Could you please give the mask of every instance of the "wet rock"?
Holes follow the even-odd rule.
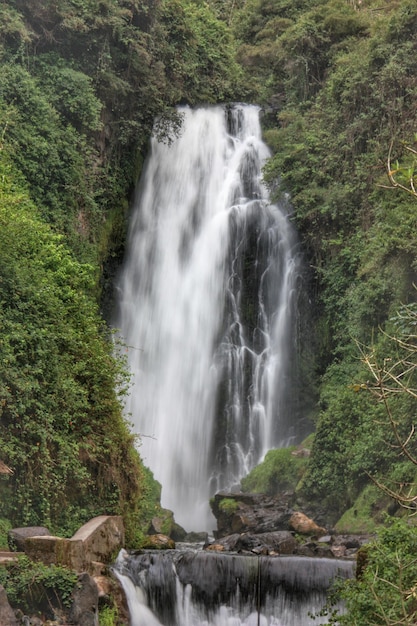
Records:
[[[310,558],[316,557],[315,550],[315,544],[307,544],[299,545],[296,552],[297,556],[312,557]]]
[[[129,612],[126,595],[120,582],[113,574],[108,576],[100,576],[94,577],[98,591],[98,603],[99,609],[104,606],[117,607],[118,623],[128,624],[130,623]]]
[[[173,511],[166,509],[161,509],[158,516],[153,517],[148,532],[149,535],[158,534],[163,534],[168,536],[175,541],[183,541],[186,535],[186,531],[179,524],[175,522]]]
[[[219,543],[213,543],[213,544],[206,545],[204,549],[209,551],[218,552],[222,552],[226,550],[225,546]],[[229,550],[229,548],[226,549]]]
[[[18,626],[18,622],[15,615],[13,610],[10,605],[4,588],[0,584],[0,626]]]
[[[353,559],[363,545],[365,545],[374,538],[370,535],[327,535],[317,540],[311,540],[297,547],[296,554],[304,556],[344,559]]]
[[[345,546],[341,545],[339,546],[332,546],[330,549],[333,557],[336,558],[345,558],[347,555],[347,551]]]
[[[186,540],[185,538],[187,534],[184,528],[179,525],[178,523],[174,522],[169,537],[175,541],[173,542],[181,542]]]
[[[233,493],[220,493],[215,495],[210,504],[217,521],[217,530],[214,534],[216,539],[236,533],[248,532],[256,534],[281,530],[288,530],[289,520],[293,512],[290,506],[293,494],[285,493],[278,497],[274,497],[261,494]]]
[[[334,535],[333,539],[333,543],[335,546],[339,546],[343,545],[347,549],[359,549],[363,545],[369,542],[373,538],[372,535]]]
[[[275,532],[256,534],[250,533],[234,534],[218,540],[213,545],[217,546],[217,552],[221,546],[225,550],[240,553],[249,553],[267,555],[274,555],[283,554],[288,555],[292,554],[298,545],[292,533],[288,531],[273,531]],[[214,549],[211,545],[205,549]]]
[[[186,542],[187,543],[207,543],[208,541],[208,533],[206,532],[191,532],[186,534],[186,535],[182,541]]]
[[[69,617],[70,623],[80,626],[99,626],[98,613],[98,599],[99,595],[97,585],[93,578],[87,573],[81,573],[78,579],[78,586],[73,593],[73,602],[70,610]]]
[[[294,512],[291,516],[289,520],[289,526],[296,532],[302,534],[309,535],[313,535],[320,536],[326,533],[326,529],[320,527],[311,519],[301,512]]]
[[[163,534],[160,533],[147,536],[142,546],[143,549],[156,549],[160,550],[169,549],[175,549],[175,542],[169,537]]]

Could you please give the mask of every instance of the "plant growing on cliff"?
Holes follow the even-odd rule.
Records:
[[[93,278],[92,267],[77,262],[64,243],[40,218],[18,173],[4,151],[0,151],[1,194],[0,199],[0,447],[3,460],[13,469],[13,474],[2,485],[0,515],[16,525],[46,525],[70,535],[90,517],[103,513],[122,513],[127,520],[138,515],[141,467],[128,426],[122,416],[121,394],[125,392],[126,375],[123,361],[115,357],[106,329],[98,314],[97,305],[89,294]]]
[[[118,612],[116,607],[104,606],[99,610],[99,622],[100,626],[116,626],[118,622]]]
[[[38,612],[54,615],[53,609],[70,608],[72,600],[72,594],[77,584],[78,577],[76,573],[63,567],[34,562],[25,556],[20,556],[17,561],[1,571],[1,583],[5,588],[9,602],[14,607],[29,613]]]
[[[230,498],[224,498],[220,500],[218,507],[221,512],[226,514],[227,515],[231,516],[232,515],[237,511],[239,507],[238,503],[234,499]]]

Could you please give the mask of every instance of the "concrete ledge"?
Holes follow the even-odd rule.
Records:
[[[2,565],[6,565],[17,561],[19,556],[21,556],[25,553],[21,552],[16,552],[0,551],[0,566]]]
[[[55,564],[67,567],[77,572],[84,572],[95,573],[97,569],[97,562],[108,563],[114,560],[115,556],[124,545],[125,538],[123,521],[121,516],[99,516],[91,520],[79,529],[72,538],[67,539],[51,536],[35,536],[26,538],[25,552],[30,559],[40,561],[47,565]]]

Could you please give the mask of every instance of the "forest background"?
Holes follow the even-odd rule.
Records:
[[[299,498],[313,507],[318,501],[331,522],[351,531],[372,531],[414,508],[417,446],[412,433],[415,416],[417,201],[414,185],[417,99],[417,8],[413,0],[37,0],[1,0],[0,11],[0,458],[14,473],[1,478],[0,525],[4,532],[12,525],[46,525],[60,535],[70,535],[90,517],[104,512],[123,514],[130,546],[138,545],[158,501],[158,487],[140,460],[132,433],[122,414],[122,401],[130,383],[121,345],[118,358],[106,320],[112,307],[112,281],[123,257],[129,201],[143,163],[155,117],[161,140],[167,140],[178,124],[173,105],[239,101],[256,102],[264,108],[264,135],[273,153],[264,176],[276,195],[289,192],[309,269],[305,287],[313,304],[314,341],[302,358],[316,399],[314,413],[316,432],[308,464],[299,487]],[[413,602],[412,584],[417,572],[409,565],[410,584],[396,594],[402,602]],[[414,529],[408,524],[394,535],[411,547]]]

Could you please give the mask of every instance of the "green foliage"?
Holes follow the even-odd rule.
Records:
[[[179,103],[213,102],[236,97],[240,74],[234,58],[234,45],[228,27],[216,17],[208,5],[181,0],[111,1],[98,3],[94,0],[76,3],[68,0],[55,4],[40,0],[35,10],[20,0],[1,4],[0,57],[2,61],[0,76],[0,108],[8,118],[6,140],[13,148],[13,159],[29,184],[31,195],[41,210],[44,218],[60,232],[64,232],[70,245],[79,258],[99,264],[106,255],[100,248],[101,235],[108,214],[115,209],[124,213],[124,203],[136,181],[138,153],[145,150],[155,117],[167,121],[167,135],[173,118],[171,107]],[[0,112],[0,128],[4,124]]]
[[[365,373],[358,360],[349,364],[347,357],[342,365],[335,365],[328,369],[321,394],[321,411],[319,416],[308,469],[303,479],[301,492],[312,504],[319,503],[319,507],[326,507],[331,522],[335,523],[343,512],[351,507],[368,480],[368,474],[386,473],[397,460],[397,455],[393,446],[394,441],[387,424],[387,419],[380,404],[376,404],[368,394],[356,389],[356,383],[364,379]]]
[[[46,613],[52,617],[54,616],[53,608],[60,609],[71,606],[73,592],[77,583],[77,574],[63,567],[33,562],[25,556],[21,556],[16,563],[6,566],[1,573],[1,583],[5,588],[9,602],[14,607],[25,611]]]
[[[52,53],[38,56],[34,69],[42,85],[42,91],[47,93],[49,102],[68,124],[72,125],[80,134],[89,131],[100,131],[102,126],[100,118],[103,104],[98,98],[95,92],[92,78],[84,73],[69,66],[67,61],[56,54]]]
[[[349,46],[351,39],[363,36],[366,32],[366,25],[361,13],[356,12],[349,4],[341,0],[332,0],[326,3],[310,2],[300,2],[290,3],[284,0],[272,4],[269,0],[255,0],[245,4],[234,20],[234,30],[237,37],[242,43],[239,52],[239,59],[247,70],[249,84],[254,86],[261,98],[268,100],[273,95],[296,106],[302,102],[309,101],[318,91],[323,83],[328,68],[332,63],[335,55],[342,49]]]
[[[128,198],[138,175],[154,120],[158,116],[160,137],[166,139],[177,130],[180,120],[171,107],[179,103],[214,102],[235,96],[240,75],[230,31],[206,4],[175,0],[97,0],[49,2],[40,0],[32,6],[22,0],[5,1],[0,5],[0,458],[15,471],[1,486],[0,512],[15,525],[44,524],[65,535],[70,535],[92,515],[118,512],[124,516],[128,543],[137,544],[159,505],[159,487],[141,463],[128,424],[122,419],[122,399],[128,380],[123,358],[115,355],[112,337],[100,316],[96,300],[101,279],[105,297],[109,294],[108,284],[123,253]]]
[[[266,103],[266,137],[274,153],[265,168],[265,177],[279,201],[280,195],[289,191],[294,209],[293,218],[298,227],[313,274],[311,292],[315,307],[312,312],[316,338],[317,372],[321,380],[316,433],[309,465],[300,487],[302,496],[326,509],[332,522],[353,505],[369,481],[368,475],[391,477],[398,460],[387,414],[365,393],[355,393],[355,385],[366,384],[368,374],[362,367],[355,341],[365,345],[376,344],[381,358],[397,359],[397,352],[378,331],[393,332],[390,319],[402,303],[411,303],[416,299],[412,285],[416,275],[417,242],[415,224],[415,199],[412,193],[414,171],[415,97],[417,86],[415,6],[407,0],[389,4],[384,10],[372,0],[359,4],[337,1],[292,3],[290,10],[284,0],[272,4],[265,0],[251,0],[236,14],[233,28],[241,43],[239,55],[251,85]],[[411,401],[396,397],[392,405],[403,435],[411,425],[413,410]],[[395,181],[409,188],[407,194],[386,175],[390,157]]]
[[[140,548],[143,542],[150,525],[152,518],[159,515],[161,509],[160,505],[161,487],[160,483],[154,479],[152,472],[147,467],[143,466],[141,476],[141,496],[138,505],[137,513],[135,518],[131,517],[132,526],[129,544],[129,548]]]
[[[341,534],[346,533],[364,534],[373,533],[386,521],[388,515],[387,510],[392,501],[387,498],[384,500],[381,496],[381,490],[374,485],[367,485],[355,500],[350,508],[346,511],[342,515],[335,525],[335,531]]]
[[[15,472],[7,481],[15,496],[1,499],[0,513],[16,525],[43,524],[73,532],[75,525],[98,513],[117,513],[131,502],[133,515],[137,506],[139,464],[133,450],[133,440],[121,415],[120,394],[124,394],[126,378],[123,362],[112,355],[113,349],[94,302],[87,294],[94,279],[92,268],[76,261],[65,246],[61,237],[52,233],[39,217],[4,156],[0,153],[2,184],[0,200],[0,356],[0,446],[2,458]],[[82,513],[74,515],[74,503]]]
[[[222,498],[220,501],[218,506],[219,510],[227,515],[232,515],[236,512],[239,507],[238,503],[234,500],[230,498]]]
[[[399,624],[412,625],[416,623],[417,613],[416,594],[417,562],[415,557],[417,546],[417,532],[416,528],[399,521],[379,532],[378,541],[366,546],[358,562],[361,563],[357,578],[342,583],[337,590],[337,597],[345,601],[346,613],[341,615],[335,614],[329,606],[324,611],[329,617],[328,624],[364,626],[392,626]]]
[[[262,463],[257,466],[245,477],[241,480],[241,487],[244,492],[264,493],[270,495],[275,495],[283,491],[290,490],[294,490],[302,477],[307,465],[308,459],[306,458],[295,456],[296,447],[277,449],[268,451]]]
[[[13,527],[8,519],[0,518],[0,550],[3,549],[8,550],[8,531]],[[2,483],[5,480],[3,479]],[[1,487],[0,485],[0,489],[1,491]]]
[[[164,65],[166,69],[168,82],[172,84],[176,90],[173,94],[173,100],[177,102],[185,98],[190,104],[222,101],[235,97],[240,75],[240,70],[234,58],[234,47],[229,30],[224,23],[217,19],[207,5],[179,0],[162,0],[161,25],[167,44],[161,51]]]
[[[115,607],[104,606],[99,609],[99,622],[100,626],[117,626],[118,614],[117,608]]]

